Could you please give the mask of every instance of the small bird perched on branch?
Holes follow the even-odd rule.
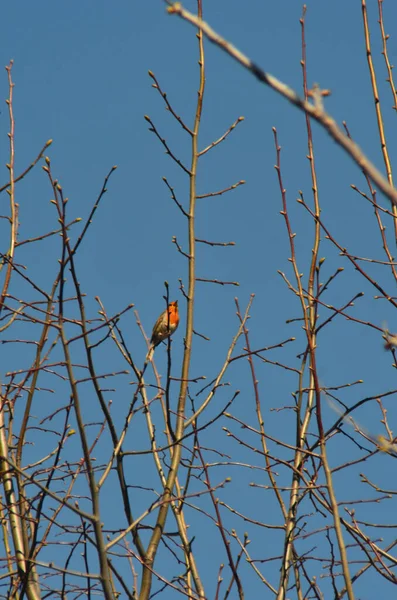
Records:
[[[178,326],[179,322],[178,301],[175,301],[170,303],[165,311],[158,318],[153,328],[150,344],[150,347],[146,358],[146,362],[152,361],[154,350],[162,341],[166,339],[174,333]]]

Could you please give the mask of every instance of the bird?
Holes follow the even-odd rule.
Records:
[[[150,347],[146,357],[146,362],[152,361],[154,350],[161,342],[169,337],[174,333],[178,326],[179,322],[178,301],[174,301],[168,304],[168,308],[160,314],[153,328],[150,343]]]

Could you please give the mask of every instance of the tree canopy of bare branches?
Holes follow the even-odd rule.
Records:
[[[92,598],[148,600],[156,597],[207,600],[256,598],[297,599],[388,597],[395,593],[397,567],[394,468],[397,456],[396,409],[397,199],[393,178],[393,136],[397,101],[388,28],[396,27],[390,0],[355,3],[354,37],[362,42],[353,54],[365,60],[356,68],[367,77],[362,114],[346,92],[341,106],[332,101],[337,89],[324,67],[317,83],[310,66],[319,51],[311,41],[310,5],[302,5],[299,19],[260,24],[264,36],[273,27],[295,27],[297,39],[287,47],[297,71],[294,84],[275,74],[271,55],[257,61],[224,31],[210,2],[199,0],[187,6],[179,2],[157,3],[164,35],[179,39],[179,77],[185,85],[174,90],[164,74],[151,67],[145,82],[152,98],[139,118],[146,128],[131,141],[126,122],[117,124],[120,137],[137,146],[134,169],[118,156],[104,170],[93,169],[95,139],[90,141],[93,156],[86,156],[84,97],[95,103],[94,93],[80,87],[78,133],[71,152],[79,155],[76,176],[66,172],[56,151],[57,138],[44,140],[23,165],[27,131],[17,129],[28,99],[18,97],[18,64],[8,61],[5,74],[7,134],[1,140],[6,176],[1,184],[0,313],[0,498],[1,540],[0,599]],[[151,332],[157,316],[178,299],[181,321],[175,332],[152,349]],[[108,110],[115,128],[121,100],[108,96]],[[146,64],[145,48],[131,63],[130,79]],[[271,127],[250,119],[251,102]],[[244,23],[255,21],[255,11],[242,6]],[[242,109],[225,125],[229,104]],[[225,92],[229,75],[236,98]],[[112,85],[117,97],[118,83],[112,70]],[[156,53],[164,52],[160,39],[156,39]],[[83,185],[90,178],[91,196]],[[102,121],[91,129],[102,132]]]

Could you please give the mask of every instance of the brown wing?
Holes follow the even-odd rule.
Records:
[[[164,338],[161,336],[166,332],[167,328],[167,323],[164,322],[165,310],[158,318],[154,326],[152,331],[151,342],[154,346],[157,346]]]

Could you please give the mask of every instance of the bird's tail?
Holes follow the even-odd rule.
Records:
[[[153,357],[155,347],[152,343],[151,345],[146,356],[145,363],[151,362],[151,361]]]

